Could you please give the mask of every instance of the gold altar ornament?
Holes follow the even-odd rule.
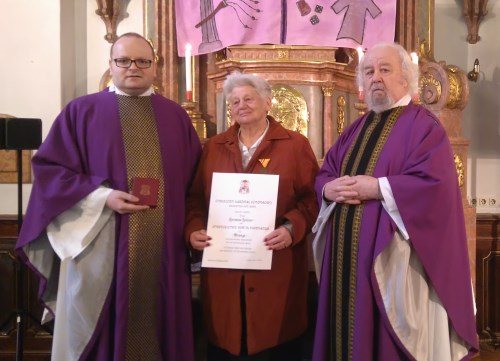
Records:
[[[306,102],[302,94],[291,86],[285,85],[274,85],[272,88],[272,107],[269,113],[272,116],[281,124],[286,128],[300,133],[307,137],[308,129],[309,115]]]
[[[454,154],[454,161],[457,173],[459,186],[462,187],[464,184],[465,171],[464,166],[462,159],[458,154]]]
[[[345,118],[345,112],[346,100],[344,96],[339,96],[337,99],[337,131],[338,135],[342,134],[344,130]]]
[[[205,120],[201,117],[201,113],[198,111],[196,102],[182,102],[182,106],[187,113],[190,118],[193,125],[200,140],[205,140],[207,137],[207,133],[206,124]]]
[[[425,74],[420,76],[419,83],[419,88],[421,89],[422,99],[426,104],[433,104],[438,102],[441,97],[442,91],[441,83],[431,74]]]
[[[460,79],[457,73],[457,68],[453,66],[449,66],[447,69],[447,75],[449,83],[449,90],[447,102],[447,106],[451,109],[455,108],[461,103],[462,95],[462,87]]]

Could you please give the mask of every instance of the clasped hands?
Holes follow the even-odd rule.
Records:
[[[378,179],[367,175],[348,176],[346,175],[326,183],[323,190],[323,196],[326,200],[338,203],[344,203],[354,205],[360,204],[364,201],[378,199],[382,199]]]

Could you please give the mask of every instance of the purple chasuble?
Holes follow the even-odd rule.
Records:
[[[424,108],[410,103],[403,110],[392,129],[374,167],[373,177],[387,177],[403,222],[409,235],[409,240],[427,276],[428,282],[435,290],[446,311],[449,321],[458,335],[471,346],[468,355],[462,359],[469,360],[478,349],[463,208],[452,151],[446,132],[434,115]],[[354,327],[352,335],[352,360],[359,361],[379,360],[388,361],[409,360],[413,359],[392,328],[385,310],[382,295],[389,290],[380,290],[374,271],[374,261],[389,244],[398,228],[378,199],[364,202],[359,232],[354,301]],[[329,350],[337,344],[336,336],[330,333],[330,320],[333,307],[330,303],[332,251],[332,219],[326,226],[329,230],[322,264],[313,361],[330,361]],[[316,179],[315,187],[321,204],[322,191],[325,184],[341,175],[342,164],[352,143],[368,118],[366,114],[348,127],[325,157],[323,165]]]
[[[16,247],[18,253],[27,264],[33,268],[22,247],[34,241],[45,232],[47,225],[56,217],[73,206],[103,184],[111,188],[128,192],[126,163],[116,93],[106,91],[81,97],[69,103],[54,122],[49,134],[32,161],[35,179],[26,216]],[[200,142],[187,114],[178,104],[159,95],[152,94],[151,98],[159,139],[164,181],[164,222],[162,262],[159,269],[160,281],[158,292],[159,317],[157,334],[163,361],[194,361],[191,307],[191,283],[188,253],[183,237],[185,197],[201,152]],[[127,323],[128,227],[128,216],[115,214],[117,226],[115,244],[116,252],[114,278],[96,328],[81,358],[103,361],[124,360]],[[33,269],[40,278],[39,296],[41,297],[50,281]]]

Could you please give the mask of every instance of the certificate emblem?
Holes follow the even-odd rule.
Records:
[[[240,181],[239,193],[242,194],[246,194],[250,193],[250,191],[249,184],[250,184],[249,180],[245,179]]]
[[[139,194],[143,196],[149,196],[151,193],[151,187],[148,185],[142,185],[140,189],[140,193]]]

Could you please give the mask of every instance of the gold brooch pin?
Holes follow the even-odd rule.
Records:
[[[259,161],[262,165],[265,169],[266,168],[270,160],[271,159],[268,158],[264,159],[259,159]]]

